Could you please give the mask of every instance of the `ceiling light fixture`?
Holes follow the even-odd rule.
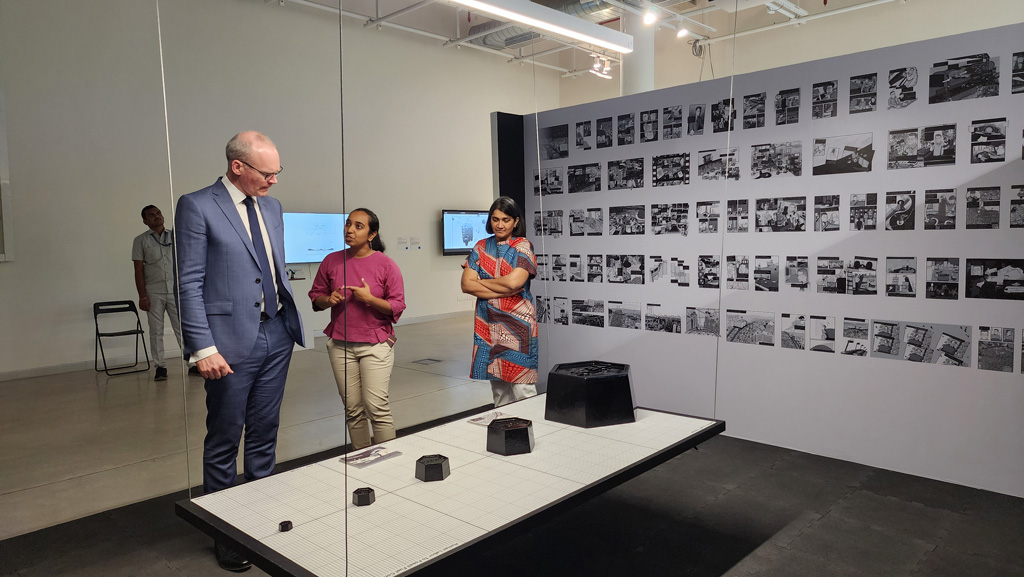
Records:
[[[505,21],[512,21],[596,46],[622,53],[629,53],[633,51],[633,40],[632,36],[539,4],[526,0],[449,0],[452,2],[496,17]]]
[[[690,33],[688,29],[684,27],[680,28],[677,32],[677,38],[681,38],[686,37]]]
[[[612,79],[612,76],[609,75],[592,69],[589,72],[599,77],[606,79]]]
[[[652,6],[644,13],[643,18],[643,23],[648,26],[654,24],[658,19],[658,14]]]

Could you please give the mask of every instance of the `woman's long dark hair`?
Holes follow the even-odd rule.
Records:
[[[489,210],[486,225],[486,232],[490,234],[494,234],[491,224],[491,217],[496,210],[500,211],[512,218],[518,220],[511,236],[518,237],[524,237],[526,232],[525,223],[518,206],[512,198],[505,196],[499,196],[492,204]]]
[[[385,246],[380,236],[379,229],[379,220],[376,214],[372,211],[366,208],[356,208],[349,213],[350,215],[356,212],[362,212],[368,216],[369,229],[370,233],[376,233],[370,241],[370,248],[376,251],[385,252]]]

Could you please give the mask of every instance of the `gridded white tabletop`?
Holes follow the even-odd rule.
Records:
[[[502,413],[531,420],[536,445],[529,454],[503,456],[486,451],[487,427],[461,419],[379,445],[398,454],[358,467],[337,457],[177,504],[180,515],[207,532],[239,543],[257,565],[276,575],[356,576],[377,577],[404,575],[604,482],[609,482],[658,456],[675,456],[724,429],[723,422],[641,409],[636,409],[636,422],[588,429],[544,420],[546,394],[499,408]],[[422,482],[415,477],[417,458],[440,453],[449,459],[450,475],[442,481]],[[364,487],[373,488],[376,502],[368,506],[352,506],[352,491]],[[292,521],[291,531],[280,531],[279,523]]]

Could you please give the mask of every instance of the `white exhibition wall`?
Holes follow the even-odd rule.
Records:
[[[1021,363],[1024,317],[1019,276],[1024,265],[1024,162],[1024,91],[1011,81],[1014,54],[1024,53],[1024,23],[891,47],[540,113],[540,152],[527,141],[527,221],[542,267],[533,291],[549,313],[541,327],[542,375],[556,363],[597,359],[630,364],[638,405],[726,420],[729,435],[1024,497],[1024,378]],[[732,132],[712,129],[714,104],[735,98],[735,124]],[[778,93],[799,88],[788,123],[778,123],[775,105]],[[687,135],[690,106],[700,104],[707,115],[702,135]],[[805,291],[794,286],[797,270],[786,271],[787,257],[803,257],[809,278]],[[553,188],[538,196],[531,190],[538,159]],[[665,139],[665,120],[681,106],[680,137]],[[600,119],[612,118],[611,146],[598,147]],[[876,194],[871,231],[871,207],[850,207],[854,195]],[[669,168],[688,154],[687,185]],[[586,276],[589,254],[603,266],[592,283]],[[630,115],[634,128],[631,145],[619,139]],[[702,329],[694,320],[705,313],[718,320]],[[686,223],[687,233],[655,231]],[[869,106],[872,93],[875,109],[851,113],[851,106]],[[602,180],[598,191],[585,191],[595,175]],[[737,179],[723,176],[731,158]],[[569,280],[578,261],[583,281]],[[644,120],[653,121],[654,134],[643,132]],[[891,103],[890,81],[899,95]]]

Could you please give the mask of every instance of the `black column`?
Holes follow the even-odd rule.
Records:
[[[524,140],[524,116],[494,111],[491,115],[492,139],[492,162],[495,196],[508,196],[515,200],[521,210],[525,212],[525,189],[526,191]]]

